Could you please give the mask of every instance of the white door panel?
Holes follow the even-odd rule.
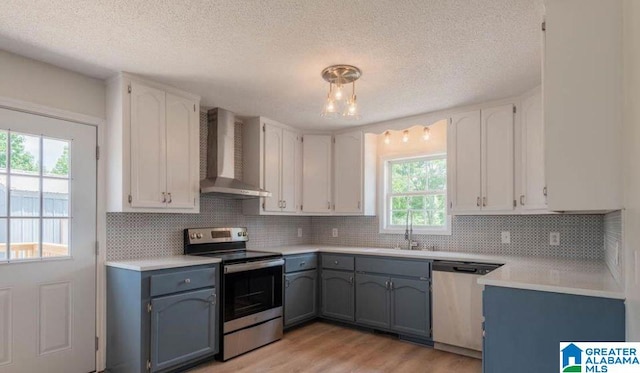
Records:
[[[263,188],[271,192],[273,196],[264,198],[264,211],[281,211],[280,203],[282,199],[281,192],[281,163],[282,141],[282,129],[272,125],[264,124],[265,131],[264,136],[264,184]]]
[[[11,149],[22,152],[13,142],[29,134],[35,135],[43,146],[43,175],[36,168],[29,172],[30,178],[38,179],[45,186],[43,192],[16,178],[10,188],[12,195],[8,216],[0,216],[0,288],[0,373],[45,372],[87,372],[95,370],[96,300],[95,296],[96,186],[96,127],[7,110],[0,109],[0,142],[5,141],[8,130],[17,136],[11,139]],[[42,209],[29,209],[29,198],[37,200]],[[0,201],[7,200],[6,188],[0,188]],[[52,199],[65,208],[51,210]],[[31,145],[24,147],[24,152],[41,151]],[[63,144],[68,150],[68,163],[62,149]],[[7,251],[7,235],[13,243]],[[0,165],[0,176],[8,170]],[[11,229],[7,229],[7,220],[11,220]],[[37,230],[27,229],[31,226],[38,226]]]
[[[492,211],[508,211],[514,209],[514,122],[513,105],[509,104],[498,107],[482,110],[482,210]]]
[[[131,183],[132,207],[155,207],[162,208],[166,207],[166,160],[166,121],[165,92],[160,90],[145,86],[132,81],[131,104]]]
[[[325,135],[305,135],[303,143],[303,212],[326,213],[331,212],[331,191],[332,179],[331,175],[332,167],[331,159],[332,145],[331,136]]]
[[[452,208],[453,211],[480,211],[481,183],[481,134],[480,111],[473,111],[452,116],[448,136],[448,163],[452,174],[450,187]]]
[[[198,115],[195,111],[195,102],[190,100],[167,93],[166,98],[166,130],[167,166],[166,170],[167,176],[167,190],[168,195],[167,206],[171,208],[186,208],[191,209],[195,207],[195,201],[198,186],[194,184],[195,174],[199,172],[197,155],[194,151],[199,144],[199,132]]]
[[[281,185],[281,198],[283,205],[282,211],[287,212],[296,212],[296,191],[298,184],[296,181],[299,177],[298,170],[296,167],[296,156],[298,137],[296,133],[287,130],[283,130],[282,156],[281,171],[282,180]]]
[[[334,196],[335,212],[346,213],[357,213],[362,211],[362,193],[363,189],[362,185],[363,171],[363,133],[359,131],[335,135],[334,153],[335,157],[334,162],[335,172],[334,170],[335,181]]]
[[[545,183],[544,152],[544,130],[542,116],[542,96],[538,93],[524,99],[522,104],[521,153],[521,188],[520,203],[522,208],[528,210],[533,210],[546,209],[546,198],[544,194]]]

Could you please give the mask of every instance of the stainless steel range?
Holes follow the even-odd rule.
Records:
[[[226,360],[280,339],[283,333],[282,307],[283,291],[283,269],[284,261],[281,254],[249,250],[245,249],[248,237],[246,228],[197,228],[199,229],[184,229],[184,255],[201,255],[220,258],[222,262],[221,281],[221,294],[222,304],[220,322],[220,360]]]

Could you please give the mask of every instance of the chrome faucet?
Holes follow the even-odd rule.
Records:
[[[412,250],[418,246],[417,242],[413,241],[413,220],[412,213],[409,209],[407,212],[406,226],[405,233],[405,240],[407,240],[408,241],[407,250]]]

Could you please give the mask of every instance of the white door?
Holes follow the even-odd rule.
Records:
[[[452,211],[480,211],[481,187],[481,134],[480,111],[473,111],[452,116],[448,134],[448,168],[451,174],[450,184]]]
[[[334,153],[334,178],[335,182],[334,193],[335,212],[346,213],[357,213],[362,211],[362,193],[363,161],[362,157],[363,153],[363,134],[360,130],[335,136]]]
[[[198,192],[199,166],[198,152],[199,140],[199,115],[196,111],[196,106],[194,101],[167,93],[166,98],[166,158],[167,166],[166,170],[167,184],[167,207],[174,208],[194,209],[196,204],[196,196]]]
[[[542,98],[539,92],[527,98],[522,101],[521,126],[521,193],[519,197],[519,202],[522,208],[526,210],[542,210],[546,209],[546,198],[544,193],[545,185],[544,150],[544,130],[542,118]]]
[[[87,372],[95,370],[96,303],[95,282],[96,270],[95,253],[96,231],[96,131],[94,127],[4,109],[0,109],[0,373],[35,372]]]
[[[331,136],[325,135],[306,135],[303,139],[303,211],[317,213],[327,213],[331,211],[331,160],[332,146]]]
[[[155,207],[162,208],[166,207],[166,139],[165,92],[160,90],[145,86],[132,81],[131,104],[131,127],[130,131],[131,137],[130,145],[131,169],[131,207]]]
[[[281,179],[281,163],[282,135],[282,129],[278,127],[268,124],[264,124],[264,183],[263,188],[272,192],[272,197],[264,197],[264,211],[281,211],[281,195],[280,191]]]
[[[282,175],[281,189],[282,211],[287,212],[296,212],[297,209],[296,204],[296,190],[298,186],[298,182],[297,181],[301,176],[296,166],[296,152],[298,148],[299,135],[294,132],[287,130],[283,130],[282,141],[282,150],[281,177]]]
[[[482,210],[491,211],[509,211],[514,209],[514,120],[513,105],[509,104],[484,110],[482,110],[482,125],[481,129],[482,137]]]

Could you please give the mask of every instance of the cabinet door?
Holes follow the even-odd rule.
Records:
[[[283,205],[282,211],[287,212],[296,212],[297,208],[296,204],[297,196],[298,179],[301,178],[299,171],[296,167],[296,154],[298,147],[299,136],[297,133],[287,130],[283,130],[282,141],[282,158],[281,173],[282,177],[281,188],[281,198]]]
[[[132,81],[131,102],[130,155],[131,175],[130,173],[131,201],[131,207],[155,207],[164,208],[166,204],[166,137],[165,92]]]
[[[194,101],[167,93],[166,98],[166,136],[168,140],[166,144],[167,174],[167,207],[172,208],[181,208],[190,209],[195,208],[199,184],[199,116],[196,110],[196,105]]]
[[[430,288],[428,280],[407,279],[391,278],[391,329],[401,334],[407,334],[429,338],[431,334],[430,315]]]
[[[329,213],[331,210],[331,198],[332,172],[331,161],[332,145],[331,136],[323,135],[305,135],[303,139],[303,211],[315,213]]]
[[[482,210],[493,211],[509,211],[514,209],[514,120],[513,105],[509,104],[493,108],[482,110],[482,125],[481,129],[482,137]]]
[[[451,175],[449,190],[451,194],[451,211],[480,211],[481,177],[481,134],[480,111],[473,111],[452,116],[448,134],[448,169]]]
[[[386,276],[363,274],[358,273],[356,276],[356,316],[355,321],[359,324],[387,329],[390,322],[389,292],[388,285],[390,279]]]
[[[286,327],[316,317],[317,313],[317,270],[310,270],[301,272],[285,275],[285,294],[284,323]]]
[[[268,124],[264,124],[264,189],[272,193],[272,197],[264,197],[264,211],[281,211],[281,163],[281,158],[283,142],[282,137],[283,132],[281,128]]]
[[[187,361],[213,354],[217,352],[216,339],[216,300],[214,287],[201,290],[152,299],[151,330],[151,355],[152,371],[157,371],[181,364]]]
[[[521,191],[519,198],[519,202],[522,208],[526,210],[535,210],[546,209],[545,183],[544,152],[544,130],[542,118],[542,99],[541,94],[537,93],[524,99],[522,103],[521,114],[521,164],[520,169]]]
[[[353,272],[348,272],[329,270],[322,270],[321,297],[322,316],[347,321],[354,321],[354,285],[353,287],[354,276]]]
[[[335,136],[334,151],[334,181],[335,179],[334,194],[335,212],[340,213],[361,213],[363,203],[362,198],[363,188],[362,184],[363,174],[363,134],[360,130]]]

